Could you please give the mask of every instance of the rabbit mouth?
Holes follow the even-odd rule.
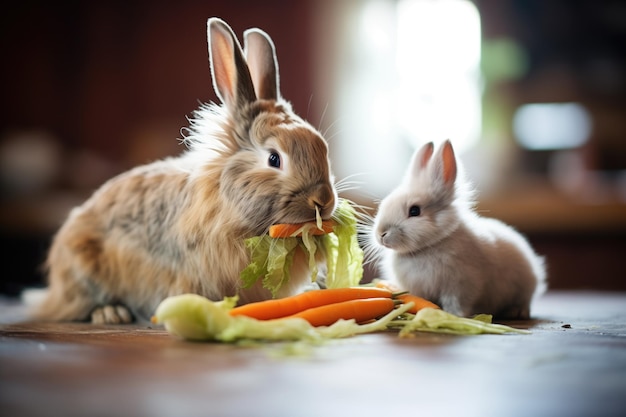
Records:
[[[325,220],[331,219],[334,211],[337,200],[333,188],[327,184],[321,183],[313,186],[308,189],[296,194],[295,199],[290,201],[286,205],[286,214],[282,220],[283,222],[296,223],[308,222],[317,220],[318,216]]]
[[[294,224],[301,223],[314,222],[317,220],[316,211],[314,210],[307,209],[305,214],[302,212],[299,214],[292,213],[291,215],[287,215],[280,219],[279,223],[290,223]],[[326,216],[321,216],[323,220],[328,220],[331,218],[331,214]]]

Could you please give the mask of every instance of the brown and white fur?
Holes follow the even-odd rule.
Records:
[[[209,55],[214,88],[222,104],[204,105],[195,112],[185,138],[189,149],[181,155],[135,168],[108,181],[83,204],[73,210],[54,238],[47,261],[49,286],[33,313],[37,319],[55,321],[88,320],[107,323],[127,322],[135,318],[149,318],[159,303],[168,296],[191,292],[216,300],[237,294],[243,303],[271,298],[270,293],[259,284],[249,289],[241,289],[239,273],[250,262],[244,239],[266,233],[273,223],[294,223],[314,220],[317,208],[324,219],[330,218],[336,206],[337,196],[331,171],[327,143],[319,132],[295,114],[279,93],[279,78],[274,46],[270,38],[258,28],[245,31],[245,53],[229,26],[218,18],[208,20]],[[297,254],[292,267],[290,280],[279,292],[279,296],[293,295],[311,281],[308,263],[303,254]]]
[[[437,303],[445,310],[456,315],[467,316],[483,313],[509,319],[529,319],[531,300],[545,290],[545,271],[543,259],[536,255],[526,239],[511,227],[495,219],[481,217],[474,212],[468,187],[449,141],[445,141],[435,152],[433,143],[428,143],[416,152],[401,184],[380,202],[370,237],[370,252],[379,252],[383,276],[409,292]]]

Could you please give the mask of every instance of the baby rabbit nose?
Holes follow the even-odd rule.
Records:
[[[377,234],[378,242],[383,246],[389,248],[393,248],[393,243],[391,242],[395,239],[393,239],[393,234],[391,234],[387,231],[384,231],[384,232]]]

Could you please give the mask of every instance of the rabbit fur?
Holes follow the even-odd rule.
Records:
[[[546,289],[544,260],[535,253],[526,239],[511,227],[498,220],[479,216],[473,209],[472,191],[463,176],[462,168],[456,158],[450,141],[445,141],[436,151],[431,141],[415,152],[402,183],[380,202],[369,236],[370,251],[378,257],[383,277],[410,292],[434,302],[450,313],[462,316],[470,316],[482,313],[508,319],[529,319],[531,301]]]

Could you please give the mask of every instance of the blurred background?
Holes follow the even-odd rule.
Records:
[[[354,182],[356,188],[342,195],[372,208],[397,184],[413,150],[425,141],[451,139],[479,192],[479,212],[504,220],[521,230],[548,262],[550,286],[555,289],[626,290],[626,3],[616,0],[351,0],[115,1],[20,1],[5,5],[0,20],[0,106],[0,237],[3,265],[0,293],[14,295],[24,287],[42,283],[41,266],[51,239],[71,208],[86,199],[104,180],[133,166],[183,152],[181,129],[200,102],[216,101],[209,75],[205,20],[216,15],[226,20],[240,37],[248,27],[260,27],[270,34],[276,44],[283,96],[293,103],[294,109],[329,138],[336,179]],[[376,275],[375,267],[369,266],[367,277]]]

